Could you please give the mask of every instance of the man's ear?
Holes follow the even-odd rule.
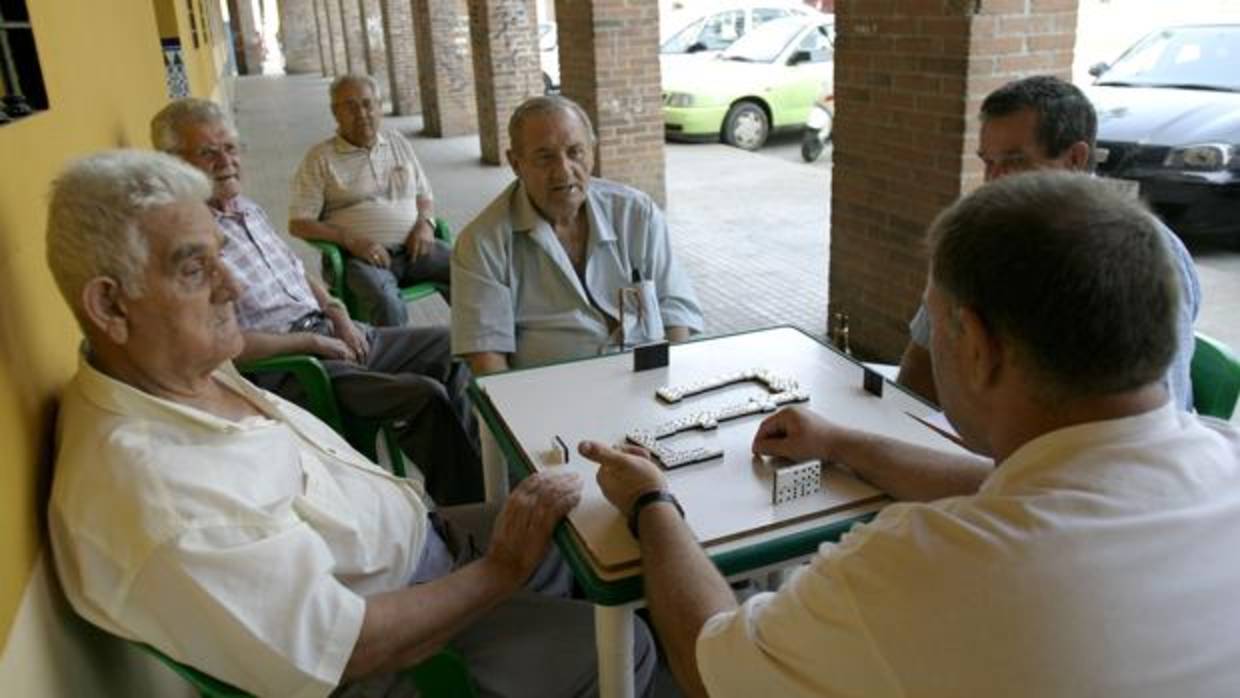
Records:
[[[982,319],[971,307],[960,307],[958,311],[958,319],[960,330],[959,347],[967,361],[963,377],[972,390],[979,391],[997,382],[1003,362],[1003,353],[1001,344]]]
[[[115,344],[123,344],[127,341],[129,332],[127,308],[123,291],[120,284],[115,280],[107,277],[95,277],[86,284],[82,291],[81,301],[83,314],[89,324],[105,335]]]
[[[505,156],[507,161],[515,176],[520,177],[519,168],[519,161],[512,148],[506,149]]]
[[[1088,171],[1090,166],[1091,147],[1085,141],[1078,141],[1069,146],[1067,153],[1067,163],[1070,169],[1074,171]]]

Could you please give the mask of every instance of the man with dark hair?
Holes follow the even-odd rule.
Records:
[[[984,164],[987,183],[1011,174],[1033,170],[1048,169],[1088,172],[1092,170],[1097,126],[1096,113],[1088,98],[1075,86],[1050,76],[1034,76],[1009,83],[990,94],[982,104],[978,156]],[[1189,368],[1194,347],[1193,325],[1199,309],[1201,293],[1193,261],[1181,242],[1172,232],[1155,219],[1172,253],[1181,290],[1180,306],[1177,318],[1178,346],[1174,360],[1168,369],[1167,378],[1175,403],[1182,408],[1191,410],[1192,402]],[[898,381],[932,402],[939,402],[929,357],[930,322],[924,303],[910,323],[910,342],[902,356]],[[985,259],[977,261],[980,266],[994,263]],[[1087,261],[1095,263],[1101,260],[1094,258]]]
[[[841,463],[904,502],[892,505],[835,544],[827,544],[777,592],[755,595],[738,608],[726,582],[704,555],[670,497],[662,470],[640,455],[586,441],[579,450],[601,464],[597,479],[605,496],[637,524],[648,607],[677,678],[689,695],[734,696],[1116,696],[1151,698],[1171,695],[1228,696],[1240,685],[1240,607],[1233,599],[1240,582],[1240,562],[1233,553],[1240,526],[1240,432],[1227,423],[1182,412],[1171,402],[1163,377],[1177,347],[1178,286],[1165,235],[1145,209],[1089,177],[1059,172],[1028,173],[987,185],[952,206],[934,222],[927,303],[933,324],[930,352],[946,415],[967,445],[990,460],[945,455],[827,421],[803,406],[783,410],[761,423],[753,445],[756,454]]]

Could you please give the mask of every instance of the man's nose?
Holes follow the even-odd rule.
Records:
[[[235,300],[240,294],[239,286],[236,280],[224,264],[217,261],[215,269],[215,283],[212,294],[213,303],[221,304]]]

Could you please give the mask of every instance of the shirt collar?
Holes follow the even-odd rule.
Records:
[[[517,179],[513,196],[514,200],[511,209],[511,217],[514,232],[531,232],[541,224],[551,228],[550,223],[544,219],[534,206],[523,183]],[[601,203],[593,186],[587,186],[585,204],[593,244],[611,243],[617,239],[610,222],[610,217],[604,214]]]
[[[1083,452],[1096,448],[1151,438],[1180,428],[1180,411],[1170,399],[1160,407],[1133,416],[1074,425],[1043,434],[1025,443],[995,468],[980,489],[981,493],[1007,492],[1020,489],[1035,482],[1040,478],[1060,468]]]
[[[345,139],[338,133],[334,135],[333,144],[335,151],[340,154],[355,152],[371,152],[387,145],[389,141],[382,128],[377,132],[375,145],[370,149],[354,145]]]
[[[227,211],[219,207],[208,201],[208,207],[217,219],[243,217],[251,215],[259,208],[257,203],[240,194],[232,199],[230,209]]]

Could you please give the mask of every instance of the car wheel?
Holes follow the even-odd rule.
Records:
[[[549,76],[543,72],[542,77],[544,85],[544,94],[550,95],[555,92],[552,82]]]
[[[819,135],[819,130],[806,127],[803,133],[801,148],[801,153],[802,157],[805,162],[814,162],[821,154],[825,148],[825,144]]]
[[[759,106],[751,102],[741,102],[734,105],[728,112],[724,122],[723,138],[727,144],[746,150],[756,150],[762,147],[766,140],[770,129],[768,119],[764,110]]]

